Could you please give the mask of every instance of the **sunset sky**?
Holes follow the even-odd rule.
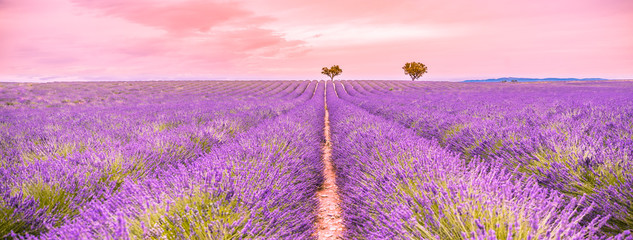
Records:
[[[526,1],[492,0],[477,1],[467,0],[332,0],[310,1],[284,0],[223,1],[209,0],[0,0],[0,81],[143,80],[170,79],[328,79],[319,73],[323,66],[340,65],[344,72],[337,79],[409,79],[401,69],[405,62],[416,61],[426,64],[429,70],[420,80],[443,81],[505,77],[572,77],[633,78],[633,0],[536,0]]]

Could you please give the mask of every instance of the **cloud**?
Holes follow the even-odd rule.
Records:
[[[223,2],[203,0],[174,0],[161,2],[142,0],[137,1],[117,0],[71,0],[75,5],[93,10],[102,15],[117,17],[146,26],[161,29],[167,32],[167,35],[133,41],[116,49],[117,52],[133,57],[158,56],[181,60],[195,65],[199,64],[206,65],[223,62],[223,67],[240,62],[240,60],[253,58],[283,56],[286,50],[290,54],[297,54],[297,49],[303,47],[304,41],[300,40],[287,40],[283,34],[272,30],[263,28],[263,24],[273,21],[274,17],[256,15],[253,11],[245,9],[238,1]]]
[[[129,78],[136,76],[193,76],[222,74],[229,75],[234,72],[243,71],[246,64],[255,70],[262,59],[281,58],[287,56],[297,56],[307,52],[302,40],[287,40],[283,33],[261,27],[263,23],[270,21],[270,17],[258,15],[233,3],[191,0],[185,1],[93,1],[40,0],[41,4],[33,0],[13,1],[0,18],[10,18],[13,23],[6,28],[0,28],[0,33],[6,32],[8,37],[0,38],[0,59],[5,67],[0,70],[0,74],[79,76],[90,78],[109,75]]]
[[[179,34],[197,32],[207,32],[214,27],[229,23],[258,25],[272,19],[268,18],[255,16],[253,12],[245,9],[235,2],[220,2],[201,0],[192,0],[173,2],[161,2],[142,0],[129,1],[127,0],[71,0],[78,6],[92,9],[104,15],[118,17],[134,22],[148,26],[159,28],[169,32]]]

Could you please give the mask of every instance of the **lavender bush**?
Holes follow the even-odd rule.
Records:
[[[388,91],[389,84],[377,82],[343,82],[340,87],[349,93],[348,101],[382,118],[393,120],[408,128],[415,130],[419,136],[437,141],[467,161],[478,158],[489,162],[502,163],[508,169],[514,169],[533,176],[539,184],[571,196],[587,196],[587,203],[595,203],[594,214],[612,216],[602,229],[615,235],[633,228],[633,210],[630,206],[633,199],[631,188],[631,158],[633,151],[633,97],[630,93],[633,89],[631,82],[576,83],[548,83],[513,85],[505,85],[498,83],[476,84],[442,83],[397,83],[398,91]]]
[[[516,177],[517,173],[509,171],[497,164],[473,160],[468,163],[431,140],[424,139],[399,124],[374,115],[343,100],[349,97],[340,85],[336,90],[340,99],[328,93],[328,105],[332,119],[334,158],[338,175],[349,238],[394,239],[546,239],[554,238],[581,239],[597,237],[597,228],[604,224],[605,217],[587,217],[593,206],[582,208],[584,199],[566,200],[564,195],[539,186],[536,181],[528,177]]]
[[[157,84],[157,88],[168,88],[160,97],[156,88],[127,89],[132,93],[126,94],[125,88],[117,86],[115,96],[125,95],[120,102],[101,103],[90,100],[83,104],[48,107],[56,96],[49,96],[43,104],[33,101],[20,105],[11,105],[3,109],[1,134],[2,158],[0,165],[1,216],[0,235],[13,234],[35,236],[48,231],[57,233],[48,236],[72,236],[73,224],[87,218],[99,221],[83,223],[115,229],[130,225],[121,213],[134,205],[117,205],[114,201],[150,204],[152,199],[144,199],[143,192],[157,193],[155,189],[145,190],[141,186],[166,186],[160,192],[186,194],[184,185],[177,185],[178,168],[190,169],[192,164],[204,164],[203,159],[215,157],[215,162],[229,162],[229,157],[217,158],[230,152],[245,154],[241,160],[278,161],[316,161],[309,166],[318,166],[318,147],[321,122],[310,115],[319,114],[319,97],[311,101],[316,82],[279,82],[224,84],[207,89],[197,87],[201,82]],[[198,205],[221,198],[228,202],[218,202],[219,206],[234,205],[232,196],[219,196],[241,189],[216,192],[209,185],[220,185],[219,181],[196,186],[183,201]],[[294,137],[284,135],[273,138],[262,138],[271,135],[257,132],[274,127],[288,129],[287,133],[305,137],[309,141],[291,141]],[[83,99],[101,99],[109,84],[105,84]],[[64,98],[66,92],[32,88],[29,92],[58,94],[58,99]],[[238,162],[224,163],[228,168],[216,170],[225,175],[227,169],[244,168],[232,165]],[[95,237],[114,236],[121,237],[120,232],[109,235],[90,235],[95,232],[76,236]],[[305,184],[319,184],[320,178],[307,179]],[[180,180],[191,183],[193,177],[180,175]],[[165,196],[148,194],[148,198],[171,199]],[[226,94],[208,95],[208,91],[227,92]],[[296,169],[283,173],[302,174]],[[246,170],[232,173],[243,177]],[[104,210],[103,206],[112,205],[118,207]],[[242,84],[249,84],[253,86],[251,91]],[[292,121],[305,124],[293,126]],[[269,105],[268,101],[276,101],[276,105]],[[309,203],[303,209],[314,208]],[[279,207],[273,202],[266,206]],[[78,92],[89,91],[77,87]],[[61,102],[57,104],[67,104],[73,101]],[[301,105],[301,110],[291,110]],[[289,128],[288,124],[302,131]],[[98,83],[85,84],[92,87]],[[274,215],[260,217],[279,217]]]

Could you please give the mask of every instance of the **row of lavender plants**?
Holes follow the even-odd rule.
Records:
[[[66,156],[66,150],[76,147],[64,145],[72,145],[88,136],[95,136],[87,139],[103,142],[108,140],[129,142],[140,138],[153,139],[155,135],[164,136],[171,133],[185,132],[182,136],[190,135],[192,141],[198,142],[199,147],[203,150],[213,144],[230,138],[240,131],[247,129],[262,119],[280,114],[298,103],[295,98],[306,89],[308,82],[296,83],[270,92],[271,96],[267,98],[256,97],[240,98],[239,94],[253,94],[252,91],[234,89],[232,96],[218,95],[211,99],[206,98],[197,86],[189,86],[189,91],[178,92],[171,91],[160,93],[149,85],[144,92],[129,91],[125,99],[110,102],[106,104],[88,100],[84,103],[50,107],[50,102],[68,102],[63,96],[74,92],[55,85],[59,89],[51,90],[46,96],[47,104],[29,104],[2,109],[3,145],[2,154],[3,162],[12,162],[25,159],[38,158],[42,155],[50,155],[51,150]],[[75,86],[74,91],[79,95],[87,89],[105,90],[108,87],[93,84],[84,87]],[[36,98],[43,91],[41,86],[40,89],[32,89],[19,98]],[[68,141],[59,145],[47,144],[56,138],[79,138],[75,141]],[[270,105],[265,102],[269,98],[285,98],[279,105]],[[104,98],[100,94],[83,98],[91,99]],[[148,103],[147,98],[156,98]],[[163,83],[163,87],[174,85]],[[122,87],[118,92],[124,92]],[[270,87],[263,85],[259,87]]]
[[[335,89],[330,83],[327,93],[327,102],[331,120],[333,155],[342,202],[344,221],[347,229],[346,237],[353,239],[361,238],[374,239],[577,239],[598,238],[598,228],[608,219],[603,216],[589,216],[593,206],[583,208],[584,198],[567,199],[564,195],[540,186],[534,179],[509,170],[496,163],[474,160],[467,162],[433,140],[426,139],[397,123],[375,115],[346,101],[353,98],[346,93],[340,85]]]
[[[240,228],[240,234],[266,236],[268,228],[248,226],[263,226],[284,216],[279,210],[289,207],[302,212],[313,205],[298,207],[279,198],[280,191],[318,183],[320,179],[312,177],[308,180],[279,182],[280,179],[297,178],[317,172],[302,166],[299,162],[316,161],[309,166],[318,166],[318,120],[309,121],[318,111],[318,97],[313,98],[316,82],[221,83],[213,82],[211,87],[199,82],[185,83],[156,83],[146,89],[126,89],[124,83],[89,83],[85,89],[75,87],[76,94],[68,93],[68,86],[25,86],[26,90],[3,86],[2,92],[23,92],[19,97],[23,104],[5,105],[0,116],[0,148],[2,152],[0,163],[0,236],[35,237],[43,233],[46,238],[85,238],[165,236],[197,236],[204,233],[215,237],[220,231],[228,237]],[[94,96],[87,95],[82,99],[110,99],[109,95],[125,95],[112,102],[95,101],[50,103],[68,96],[82,96],[81,92],[93,92]],[[48,95],[45,102],[23,101],[26,91],[37,97],[43,90]],[[171,218],[181,219],[197,226],[178,230],[173,227],[184,225]],[[302,194],[293,199],[300,203],[307,203]],[[249,183],[258,178],[266,186]],[[296,136],[302,136],[313,141],[297,141]],[[190,216],[189,210],[197,208],[200,212]],[[134,83],[129,87],[143,87],[149,85]],[[278,230],[277,234],[288,234],[293,231]],[[118,90],[113,94],[107,87]],[[255,197],[267,200],[261,203]],[[243,215],[249,211],[256,215]],[[294,224],[286,229],[298,228]]]
[[[131,105],[129,104],[140,105],[154,104],[158,102],[181,101],[181,97],[193,102],[215,100],[227,97],[234,99],[255,98],[298,87],[297,82],[265,81],[221,82],[202,81],[180,82],[166,82],[156,81],[154,82],[87,82],[57,83],[0,83],[0,109],[12,109],[24,107],[33,108],[50,108],[70,106],[99,106],[120,104]],[[176,94],[180,98],[173,98]]]
[[[427,83],[343,82],[340,87],[351,95],[347,100],[380,117],[398,122],[403,126],[416,131],[418,135],[428,139],[433,139],[457,154],[464,160],[481,159],[493,163],[501,163],[506,168],[530,175],[541,185],[573,197],[587,196],[586,206],[594,204],[594,215],[610,216],[609,221],[601,230],[610,235],[630,232],[633,227],[633,204],[633,125],[633,82],[539,83],[509,85],[497,83],[475,84],[445,83]]]

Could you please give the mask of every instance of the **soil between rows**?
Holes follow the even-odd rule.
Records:
[[[327,107],[327,103],[324,104],[325,112],[324,120],[325,124],[324,130],[325,142],[322,147],[322,159],[324,163],[324,169],[323,171],[324,181],[322,185],[317,191],[316,195],[319,202],[317,212],[317,232],[316,230],[317,239],[321,240],[332,239],[342,239],[342,235],[344,228],[341,216],[340,201],[338,193],[338,188],[336,184],[336,175],[333,167],[331,158],[332,152],[331,134],[329,120],[329,113]]]

